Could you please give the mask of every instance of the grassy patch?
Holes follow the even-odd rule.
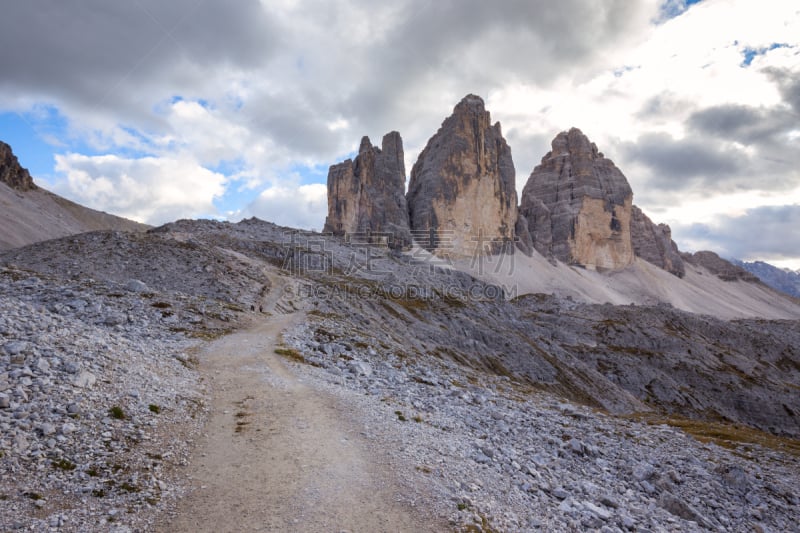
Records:
[[[76,465],[68,460],[63,458],[52,462],[53,467],[59,469],[66,471],[71,471],[76,469]]]
[[[395,411],[395,415],[397,415],[398,420],[402,422],[406,422],[407,420],[408,419],[404,416],[403,412],[398,410],[399,411]]]
[[[127,417],[122,407],[116,405],[109,408],[109,414],[113,419],[123,420],[127,418]]]
[[[130,484],[129,482],[124,482],[119,486],[120,490],[122,490],[126,492],[131,493],[139,492],[141,490],[138,486]]]
[[[796,457],[800,457],[800,441],[791,438],[781,437],[747,426],[725,422],[698,420],[673,416],[665,418],[645,414],[632,416],[652,425],[665,424],[679,429],[703,443],[713,443],[725,448],[733,450],[743,447],[755,445],[789,454]]]
[[[148,408],[150,412],[151,412],[155,414],[160,414],[161,410],[161,407],[155,404],[149,404]]]
[[[278,347],[273,351],[277,354],[287,358],[294,361],[302,363],[306,363],[306,361],[302,354],[297,350],[293,348],[282,347]]]

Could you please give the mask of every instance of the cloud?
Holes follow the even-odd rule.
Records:
[[[198,165],[190,159],[172,159],[148,157],[136,159],[127,159],[112,155],[98,156],[88,156],[77,154],[57,155],[56,168],[66,178],[54,183],[54,191],[95,209],[104,210],[138,221],[156,225],[182,218],[194,218],[200,216],[213,216],[217,213],[212,201],[223,193],[226,178],[220,174],[214,173]]]
[[[273,222],[279,225],[303,229],[321,231],[327,214],[327,186],[320,184],[311,184],[298,186],[274,186],[265,190],[241,212],[237,213],[233,218],[238,219],[248,218],[252,216]]]
[[[737,175],[737,171],[744,163],[743,155],[732,149],[727,149],[701,138],[681,139],[677,140],[664,133],[643,134],[635,143],[629,143],[623,146],[624,156],[629,160],[643,164],[659,177],[651,182],[651,186],[671,190],[684,188],[689,186],[704,187]]]
[[[712,249],[724,257],[748,260],[758,259],[767,260],[778,260],[797,259],[796,251],[800,249],[800,234],[797,230],[800,225],[800,204],[762,207],[749,210],[740,216],[720,216],[713,224],[699,224],[673,225],[673,233],[685,243],[686,248],[691,250]]]

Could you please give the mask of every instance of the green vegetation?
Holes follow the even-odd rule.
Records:
[[[123,420],[127,418],[127,417],[123,409],[120,406],[116,405],[109,408],[109,414],[113,419]]]
[[[278,347],[273,351],[277,354],[300,363],[306,363],[306,361],[302,354],[297,350],[293,348],[282,347]]]
[[[731,450],[750,452],[755,446],[780,451],[800,458],[800,441],[789,438],[781,437],[748,426],[721,421],[696,420],[677,416],[663,417],[647,414],[636,414],[629,417],[638,420],[643,421],[651,425],[658,425],[665,424],[679,429],[703,443],[712,443]]]
[[[150,412],[157,414],[160,414],[161,410],[161,407],[155,404],[149,404],[148,408]]]
[[[66,471],[71,471],[76,469],[76,465],[68,460],[63,458],[52,462],[53,467]]]
[[[127,482],[125,482],[120,485],[120,489],[126,492],[130,493],[139,492],[140,488]]]

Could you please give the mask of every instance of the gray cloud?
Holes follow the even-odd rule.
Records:
[[[624,162],[640,165],[647,170],[645,198],[652,199],[656,192],[665,192],[673,198],[685,191],[713,193],[752,190],[783,191],[796,188],[800,182],[800,153],[796,131],[800,120],[797,111],[800,100],[800,74],[783,69],[764,69],[777,86],[784,101],[771,107],[728,104],[693,110],[686,121],[687,131],[683,138],[677,139],[663,133],[644,134],[635,142],[626,143],[620,146]],[[671,94],[665,93],[651,98],[638,113],[640,117],[657,119],[691,104],[678,102]]]
[[[675,139],[664,133],[645,134],[634,143],[627,143],[620,147],[626,160],[634,161],[649,167],[657,179],[653,179],[649,185],[657,188],[669,190],[693,187],[707,187],[739,175],[738,171],[744,164],[744,156],[736,151],[724,148],[713,142],[700,138]]]
[[[3,80],[0,84],[0,91],[9,94],[21,93],[48,102],[85,112],[112,112],[119,121],[149,118],[153,104],[180,92],[191,92],[192,87],[200,97],[209,77],[225,74],[214,70],[234,63],[240,68],[252,68],[263,63],[275,46],[275,31],[268,15],[256,0],[243,0],[233,9],[221,2],[198,0],[108,2],[101,0],[89,0],[70,5],[56,0],[33,0],[4,6],[4,14],[0,21],[0,45],[10,52],[3,57]]]
[[[377,138],[390,130],[399,129],[410,152],[417,153],[462,95],[472,92],[486,96],[514,81],[545,87],[561,77],[587,75],[606,61],[604,51],[630,39],[638,26],[652,18],[654,6],[622,0],[565,0],[556,4],[514,0],[495,5],[478,0],[403,0],[381,4],[367,0],[337,1],[308,0],[288,7],[248,0],[229,3],[218,0],[133,0],[124,3],[89,0],[72,5],[56,0],[32,0],[5,5],[0,25],[0,46],[15,53],[5,56],[0,91],[0,109],[30,104],[32,100],[55,104],[77,124],[123,124],[157,134],[171,133],[167,122],[153,108],[175,96],[219,102],[228,97],[233,86],[245,95],[239,113],[227,117],[265,140],[286,159],[324,162],[349,151],[364,133]],[[349,125],[332,132],[326,125],[343,118]]]
[[[800,234],[797,230],[800,225],[800,205],[787,205],[785,206],[763,207],[749,210],[742,216],[736,217],[726,216],[720,217],[712,224],[673,225],[673,232],[678,242],[690,243],[695,250],[712,248],[724,257],[751,260],[756,259],[769,260],[796,259],[796,250],[800,250]]]
[[[797,125],[797,117],[783,109],[773,108],[768,109],[742,105],[722,105],[701,110],[692,114],[688,121],[689,127],[700,133],[710,135],[717,138],[736,141],[745,145],[786,142],[781,138],[781,134],[785,136]]]
[[[800,113],[800,72],[793,71],[783,68],[765,68],[764,71],[771,79],[777,83],[782,96],[785,102],[790,105],[795,113]],[[795,114],[795,120],[799,119]]]

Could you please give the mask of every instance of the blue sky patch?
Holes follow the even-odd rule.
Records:
[[[666,0],[660,5],[661,22],[665,22],[665,21],[679,16],[688,10],[692,5],[700,3],[703,0]]]
[[[767,47],[756,49],[747,47],[742,51],[744,58],[741,64],[742,67],[748,67],[756,56],[765,54],[769,51],[779,48],[784,48],[789,46],[785,43],[774,43]]]

